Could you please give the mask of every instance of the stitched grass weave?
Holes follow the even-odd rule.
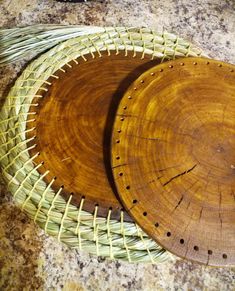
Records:
[[[54,180],[47,184],[42,180],[48,172],[42,175],[37,171],[43,164],[35,165],[34,160],[35,156],[31,157],[28,151],[26,133],[26,124],[35,118],[34,113],[29,111],[30,105],[39,106],[31,103],[39,89],[46,91],[51,84],[47,81],[50,76],[57,78],[56,71],[64,66],[78,65],[77,58],[85,59],[87,54],[118,53],[122,51],[135,57],[136,52],[142,53],[142,58],[146,55],[151,55],[153,59],[158,58],[163,61],[181,57],[201,56],[200,50],[181,38],[167,32],[161,33],[145,28],[130,28],[120,27],[116,28],[88,27],[54,27],[50,31],[50,26],[44,27],[32,27],[31,35],[28,28],[3,30],[0,34],[6,41],[0,51],[0,64],[7,64],[23,57],[32,50],[39,54],[43,51],[48,50],[29,64],[16,81],[9,93],[1,110],[0,117],[0,163],[5,181],[16,202],[22,210],[50,235],[72,247],[84,250],[90,253],[114,259],[119,259],[131,262],[143,262],[158,263],[167,260],[171,255],[150,238],[134,223],[124,221],[122,211],[120,220],[112,220],[112,209],[106,218],[97,216],[99,206],[95,206],[93,214],[83,210],[84,199],[82,199],[79,208],[71,204],[72,195],[67,201],[61,196],[62,188],[55,193],[52,188]]]

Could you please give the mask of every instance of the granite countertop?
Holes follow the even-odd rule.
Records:
[[[0,290],[159,290],[235,290],[235,268],[212,268],[174,258],[169,262],[158,265],[130,264],[119,261],[113,261],[89,255],[83,252],[71,249],[46,235],[15,206],[10,194],[6,190],[2,182],[0,188]],[[85,3],[69,4],[43,0],[5,0],[0,2],[0,27],[7,28],[42,23],[81,24],[107,26],[117,25],[136,26],[148,26],[160,31],[164,29],[177,34],[195,43],[212,57],[235,64],[235,2],[231,0],[181,0],[177,1],[169,0],[164,1],[154,0],[124,0],[94,1]],[[4,97],[26,62],[18,62],[0,69],[0,95]]]

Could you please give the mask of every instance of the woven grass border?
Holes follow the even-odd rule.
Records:
[[[86,58],[86,54],[118,53],[122,51],[135,57],[136,52],[142,53],[142,58],[146,55],[151,55],[153,59],[158,58],[163,61],[181,57],[194,56],[201,56],[201,51],[186,41],[170,33],[158,33],[146,28],[112,28],[72,27],[71,32],[71,38],[55,46],[28,65],[9,92],[0,114],[0,163],[3,175],[9,190],[13,195],[16,202],[22,210],[50,235],[55,237],[60,241],[72,247],[87,251],[92,254],[99,255],[113,259],[120,259],[131,262],[144,262],[159,263],[168,259],[171,255],[151,239],[134,223],[124,222],[122,213],[119,221],[111,219],[112,209],[106,218],[98,217],[98,205],[94,210],[94,214],[83,210],[84,199],[82,199],[79,208],[71,204],[72,195],[67,201],[61,196],[62,188],[58,192],[54,192],[52,188],[53,180],[47,185],[43,179],[48,172],[42,175],[37,171],[41,165],[34,165],[34,157],[30,157],[27,146],[26,131],[26,124],[34,119],[34,113],[29,113],[29,108],[38,90],[47,90],[47,86],[52,84],[47,81],[49,77],[58,78],[55,72],[65,66],[77,65],[77,58]],[[11,60],[17,57],[18,51],[12,58],[5,48],[0,54]],[[75,34],[79,31],[79,37]]]

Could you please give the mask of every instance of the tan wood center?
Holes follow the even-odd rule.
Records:
[[[116,51],[112,51],[110,56],[104,51],[102,57],[86,55],[87,62],[80,58],[77,65],[71,62],[72,69],[66,65],[54,74],[58,79],[52,77],[48,80],[52,85],[48,87],[48,92],[41,92],[44,98],[35,100],[39,105],[36,109],[37,114],[36,121],[27,125],[36,129],[28,135],[37,135],[37,147],[31,151],[31,156],[40,151],[40,156],[35,160],[36,164],[44,160],[44,166],[38,170],[43,174],[46,170],[51,172],[44,178],[48,184],[53,177],[57,178],[52,187],[56,189],[63,185],[64,189],[62,194],[66,197],[73,193],[72,204],[79,205],[81,197],[85,197],[84,209],[91,212],[95,210],[95,205],[99,205],[98,216],[107,216],[108,210],[112,207],[112,218],[120,219],[120,211],[122,207],[115,193],[110,165],[110,144],[111,130],[117,105],[125,91],[136,78],[147,69],[157,64],[160,60],[152,60],[147,54],[143,60],[141,53],[133,57],[133,52],[128,52],[128,57],[121,51],[117,56]],[[129,216],[125,213],[124,220],[131,220]],[[30,109],[35,111],[35,106]]]

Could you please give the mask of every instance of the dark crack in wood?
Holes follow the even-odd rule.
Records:
[[[183,194],[175,207],[176,210],[180,205],[183,200],[184,196]]]
[[[162,140],[158,138],[154,138],[144,137],[136,135],[127,134],[127,136],[136,138],[141,139],[155,141],[161,141],[168,142],[163,140]]]
[[[161,172],[166,171],[170,169],[174,169],[180,166],[178,165],[173,165],[175,166],[170,166],[162,169],[156,170],[159,172]]]
[[[195,169],[195,168],[197,165],[196,163],[194,166],[187,170],[171,178],[166,182],[162,185],[165,186],[174,180],[190,172]]]
[[[199,222],[201,219],[203,210],[203,206],[200,211],[199,218]]]
[[[126,163],[122,164],[120,164],[112,167],[112,169],[117,168],[122,166],[126,166],[128,164]]]

